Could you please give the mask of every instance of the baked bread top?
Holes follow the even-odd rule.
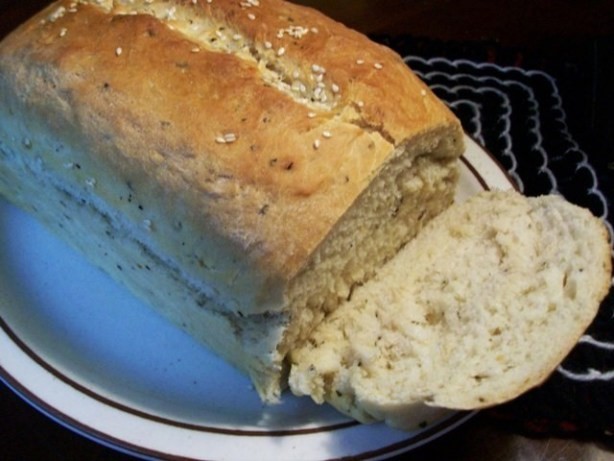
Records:
[[[452,114],[407,67],[397,54],[311,9],[276,0],[149,1],[67,0],[54,3],[3,42],[0,49],[3,87],[26,89],[20,97],[32,117],[32,131],[46,122],[48,131],[61,130],[77,145],[96,153],[92,162],[101,178],[92,173],[99,193],[111,202],[120,200],[103,190],[106,170],[122,177],[131,189],[141,191],[141,207],[163,213],[165,209],[198,210],[198,216],[187,216],[196,226],[224,236],[220,242],[229,252],[275,281],[293,278],[339,219],[391,157],[403,152],[403,144],[422,132],[443,126],[457,131],[459,146],[455,151],[441,150],[440,156],[460,155],[460,126]],[[141,179],[152,175],[161,187],[153,189]],[[244,273],[249,269],[233,267],[232,271]],[[156,226],[156,215],[148,218]]]

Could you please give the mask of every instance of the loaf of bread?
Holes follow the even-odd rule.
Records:
[[[559,196],[526,198],[514,191],[480,193],[462,204],[452,206],[433,220],[371,280],[354,291],[350,300],[329,316],[303,345],[291,352],[292,364],[289,381],[292,390],[299,395],[308,395],[318,402],[329,402],[341,411],[365,422],[382,421],[401,429],[414,429],[437,418],[442,409],[477,409],[507,401],[545,380],[569,352],[594,317],[611,284],[611,250],[605,225],[587,210],[571,205]]]
[[[284,380],[284,361],[289,351],[350,293],[353,286],[368,279],[430,220],[452,203],[457,175],[456,162],[463,149],[463,135],[458,121],[394,53],[311,9],[276,0],[58,0],[22,26],[0,43],[0,193],[32,213],[98,265],[183,328],[250,375],[264,401],[278,400]]]

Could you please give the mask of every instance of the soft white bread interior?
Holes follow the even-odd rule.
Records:
[[[350,300],[326,319],[303,346],[293,351],[289,383],[294,394],[311,396],[316,402],[329,402],[341,411],[365,422],[384,420],[394,427],[411,429],[436,417],[442,409],[477,409],[509,400],[543,381],[565,357],[594,317],[611,284],[611,251],[605,226],[587,210],[572,205],[556,195],[528,199],[514,191],[480,193],[462,204],[454,205],[434,220],[369,282],[355,290]]]
[[[358,284],[367,278],[453,200],[457,174],[456,162],[463,150],[463,135],[458,120],[407,67],[398,55],[313,10],[277,0],[239,2],[235,0],[58,0],[0,43],[0,193],[35,214],[88,257],[159,310],[250,375],[264,400],[276,401],[283,385],[285,355]]]

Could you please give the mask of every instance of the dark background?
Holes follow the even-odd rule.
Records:
[[[601,173],[601,182],[611,189],[614,175],[614,117],[612,109],[614,102],[614,2],[601,0],[574,1],[570,0],[517,0],[502,2],[479,0],[361,0],[345,1],[304,0],[295,2],[315,7],[350,26],[366,33],[376,40],[391,44],[406,43],[434,56],[443,55],[543,70],[554,76],[560,88],[571,132],[584,150],[591,153],[591,160]],[[408,459],[503,460],[598,460],[614,459],[611,442],[597,434],[585,433],[540,435],[506,423],[485,413],[435,443],[414,452]],[[0,460],[112,460],[133,459],[92,442],[58,425],[27,405],[4,385],[0,383]],[[0,0],[0,38],[48,2],[39,0]]]

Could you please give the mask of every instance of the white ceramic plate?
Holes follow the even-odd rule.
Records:
[[[148,458],[211,460],[265,459],[270,461],[282,459],[380,459],[418,447],[449,431],[469,418],[471,414],[454,412],[433,426],[411,433],[399,432],[380,425],[360,425],[340,415],[330,408],[286,395],[279,406],[264,407],[247,379],[162,319],[42,228],[28,215],[0,200],[0,378],[17,393],[50,417],[83,435],[120,450]],[[457,198],[461,200],[485,188],[510,188],[511,184],[500,166],[472,140],[467,138],[467,150],[463,159]]]

